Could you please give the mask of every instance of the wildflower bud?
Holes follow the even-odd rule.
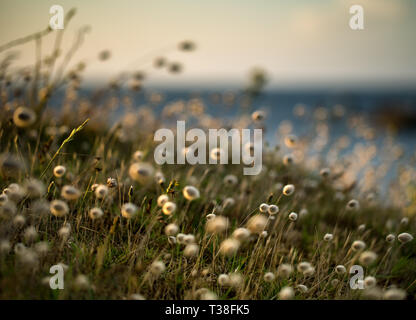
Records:
[[[164,230],[166,235],[171,236],[175,236],[178,232],[179,231],[179,227],[174,223],[172,223],[168,224],[165,228],[165,230]]]
[[[403,233],[399,234],[397,238],[398,238],[398,239],[401,243],[405,243],[409,242],[413,240],[413,236],[411,234],[407,233]]]
[[[206,224],[206,229],[207,233],[216,234],[222,233],[228,229],[229,223],[228,218],[227,218],[223,216],[217,216],[212,219],[208,220]]]
[[[264,275],[264,281],[267,282],[271,282],[275,280],[275,276],[274,273],[270,272],[266,272]]]
[[[64,166],[60,165],[56,166],[53,170],[53,173],[56,178],[62,178],[65,174],[66,172],[66,168]]]
[[[162,210],[165,215],[169,215],[173,214],[176,210],[176,204],[174,202],[168,201],[166,202],[165,202],[162,208]]]
[[[229,257],[230,257],[236,254],[240,246],[240,242],[238,240],[231,238],[230,238],[223,241],[220,246],[219,252],[223,255]]]
[[[62,190],[61,195],[64,199],[69,201],[73,201],[77,200],[80,196],[81,195],[80,191],[76,188],[72,186],[68,185],[67,185],[62,188]]]
[[[289,184],[289,185],[284,186],[283,190],[283,194],[286,196],[289,196],[293,194],[295,190],[295,188],[293,184]]]
[[[124,218],[128,218],[129,219],[134,217],[138,212],[138,207],[132,203],[126,203],[122,206],[121,211],[121,213]]]
[[[333,239],[333,235],[329,233],[328,233],[324,235],[324,240],[328,242],[332,241]]]
[[[347,210],[352,210],[350,211],[355,210],[353,211],[359,210],[359,202],[357,200],[353,199],[351,200],[347,203],[347,207],[346,205]]]
[[[279,211],[279,207],[275,205],[270,205],[267,212],[270,214],[268,215],[276,215]]]
[[[58,217],[62,217],[68,214],[69,210],[67,203],[61,200],[53,200],[50,204],[50,211],[54,216]]]
[[[292,287],[288,287],[288,286],[281,289],[278,295],[280,300],[290,300],[294,298],[294,291]]]
[[[362,252],[359,258],[359,262],[364,265],[367,266],[373,264],[377,258],[377,254],[371,251],[366,251]]]
[[[264,203],[262,203],[259,207],[260,212],[264,213],[268,212],[269,206],[268,204]]]
[[[89,212],[89,217],[94,220],[96,219],[100,219],[104,214],[101,208],[95,207],[96,208],[92,208]]]
[[[360,240],[357,240],[353,242],[351,248],[353,249],[351,250],[358,251],[364,249],[366,246],[365,242],[364,242]]]
[[[186,186],[183,190],[183,194],[186,199],[190,201],[194,200],[200,197],[200,194],[198,189],[192,186]]]
[[[296,221],[298,217],[297,213],[293,212],[289,214],[289,217],[288,215],[289,220],[294,221]]]
[[[185,248],[183,253],[185,257],[189,258],[197,256],[199,251],[199,247],[198,245],[194,243],[189,243],[191,244],[187,244]]]
[[[16,126],[18,127],[25,128],[31,126],[36,120],[36,115],[34,111],[28,108],[24,107],[18,107],[14,112],[13,116],[13,120]]]
[[[166,267],[163,261],[159,260],[155,261],[150,265],[150,271],[153,275],[158,276],[160,276],[166,269]]]

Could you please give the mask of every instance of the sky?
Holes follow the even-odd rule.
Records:
[[[266,70],[269,76],[269,88],[328,87],[376,87],[389,86],[414,88],[416,84],[416,0],[191,0],[120,0],[116,1],[104,0],[0,0],[0,45],[12,40],[45,28],[50,20],[49,8],[55,4],[62,5],[66,13],[72,7],[77,7],[77,15],[67,28],[64,45],[69,48],[74,38],[76,30],[85,25],[92,26],[84,44],[73,62],[84,60],[89,64],[84,78],[91,81],[107,78],[125,70],[144,70],[148,75],[149,84],[172,86],[242,86],[247,80],[247,76],[251,68],[260,67]],[[180,75],[171,75],[165,71],[152,69],[150,57],[166,54],[167,60],[184,62],[184,72]],[[364,30],[354,31],[349,26],[349,7],[355,3],[364,7]],[[34,60],[34,43],[16,47],[20,52],[19,65],[31,65]],[[195,41],[198,50],[188,53],[180,52],[174,48],[178,42],[187,39]],[[106,63],[96,61],[97,53],[108,48],[113,55]],[[45,38],[43,52],[50,52],[54,34]]]

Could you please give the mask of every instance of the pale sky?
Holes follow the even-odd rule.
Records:
[[[127,68],[131,70],[142,69],[140,63],[134,63],[139,57],[166,47],[173,46],[181,40],[190,39],[197,43],[197,51],[190,53],[174,51],[166,55],[168,59],[184,62],[185,67],[183,75],[175,76],[147,67],[150,83],[183,86],[191,84],[198,86],[230,84],[239,86],[243,84],[250,68],[257,66],[266,69],[270,77],[270,87],[326,86],[375,86],[379,84],[414,87],[416,83],[416,0],[196,0],[114,0],[0,0],[0,45],[14,39],[45,28],[50,19],[49,8],[54,4],[61,4],[67,12],[72,7],[76,7],[78,11],[67,31],[65,46],[69,46],[77,28],[87,24],[92,27],[84,45],[76,57],[75,62],[85,59],[92,61],[101,49],[111,49],[112,59],[104,63],[95,62],[90,64],[86,75],[87,79],[102,78]],[[353,4],[363,5],[365,12],[365,30],[355,32],[349,28],[349,7]],[[23,65],[31,64],[34,59],[34,43],[17,47],[21,52],[19,63]],[[53,36],[45,38],[45,51],[51,47]]]

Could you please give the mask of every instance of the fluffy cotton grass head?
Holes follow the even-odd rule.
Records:
[[[352,243],[351,248],[353,251],[357,251],[365,249],[366,245],[364,241],[360,240],[357,240]]]
[[[50,204],[50,210],[51,214],[57,217],[63,217],[68,214],[69,210],[67,203],[61,200],[53,200]]]
[[[282,288],[279,293],[278,295],[280,300],[291,300],[293,299],[295,295],[294,291],[292,287],[287,286],[283,288]]]
[[[59,165],[55,167],[54,166],[53,173],[56,178],[61,178],[65,175],[66,171],[66,167],[61,165]]]
[[[403,233],[399,234],[397,238],[398,238],[398,240],[402,243],[407,243],[412,241],[413,240],[413,236],[411,234],[407,233]]]
[[[34,111],[28,108],[24,107],[19,107],[14,111],[13,116],[13,121],[17,127],[25,128],[31,126],[36,120],[36,115]]]
[[[275,274],[271,272],[266,272],[263,277],[264,281],[267,282],[271,282],[275,280]]]
[[[279,207],[277,205],[273,205],[273,204],[269,206],[267,212],[268,214],[272,216],[277,214],[279,211]]]
[[[163,207],[164,204],[169,201],[169,196],[165,194],[163,194],[159,196],[157,200],[157,204],[159,207]]]
[[[391,288],[387,290],[386,290],[383,295],[383,299],[388,300],[403,300],[406,298],[407,294],[404,290],[396,288]]]
[[[236,228],[232,234],[232,237],[237,240],[241,242],[244,242],[248,240],[251,234],[251,232],[246,228]]]
[[[172,215],[176,210],[176,204],[174,202],[168,201],[163,205],[162,210],[162,212],[166,215]]]
[[[190,258],[195,257],[198,255],[199,251],[199,247],[197,244],[193,243],[190,243],[186,245],[184,250],[183,253],[185,257]]]
[[[30,179],[25,182],[24,187],[25,192],[26,196],[32,199],[41,197],[45,194],[46,190],[44,183],[36,179]]]
[[[142,184],[144,184],[152,180],[154,175],[154,169],[152,165],[148,163],[142,162],[137,162],[132,164],[129,168],[129,174],[132,179]]]
[[[238,240],[231,238],[224,240],[220,245],[220,247],[219,252],[224,256],[230,257],[234,256],[237,252],[240,246],[240,242]]]
[[[216,216],[213,218],[208,220],[206,224],[206,229],[207,233],[213,234],[217,234],[225,232],[228,229],[229,225],[229,221],[227,217],[221,216]]]
[[[200,197],[200,193],[198,189],[192,186],[186,186],[183,190],[183,194],[186,199],[190,201],[197,199]]]
[[[287,278],[290,276],[293,271],[293,269],[292,265],[288,264],[281,264],[278,268],[278,274],[280,277]]]
[[[122,206],[121,211],[121,213],[124,218],[130,219],[137,215],[138,211],[138,208],[135,204],[131,203],[126,203]]]
[[[351,200],[347,203],[346,209],[350,211],[355,211],[359,210],[360,206],[359,202],[358,201],[358,200],[353,199]]]
[[[94,193],[97,199],[103,199],[107,197],[109,192],[109,189],[106,185],[100,184],[95,189]]]
[[[104,214],[102,209],[97,207],[93,208],[89,211],[89,217],[94,220],[102,218]]]
[[[78,189],[73,186],[69,185],[65,185],[62,189],[61,194],[62,198],[63,198],[68,201],[74,201],[78,199],[80,197],[81,193]]]
[[[293,184],[287,184],[289,185],[285,185],[283,189],[283,194],[286,196],[290,196],[294,193],[295,189],[295,188]]]
[[[377,259],[377,255],[375,252],[371,251],[366,251],[362,252],[359,258],[359,261],[362,265],[367,266],[368,266],[374,263]]]
[[[247,228],[250,232],[255,234],[259,234],[262,232],[263,232],[267,225],[268,221],[267,217],[266,216],[261,214],[257,214],[250,218],[247,223]]]
[[[166,235],[170,236],[174,236],[179,232],[179,228],[177,224],[173,223],[167,224],[164,230]]]

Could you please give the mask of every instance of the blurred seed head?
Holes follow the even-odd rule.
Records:
[[[132,218],[137,215],[138,211],[138,207],[135,204],[131,203],[126,203],[122,206],[121,211],[121,213],[123,217],[128,219]]]
[[[186,199],[190,201],[197,199],[200,197],[200,193],[198,189],[192,186],[186,186],[183,190],[183,194]]]
[[[53,215],[57,217],[62,217],[68,214],[69,210],[67,203],[61,200],[53,200],[50,204],[50,211],[52,214]]]
[[[165,202],[162,208],[162,212],[166,215],[172,215],[176,210],[176,204],[174,202],[168,201],[166,202]]]
[[[16,126],[21,128],[25,128],[31,126],[36,120],[36,115],[34,111],[28,108],[22,106],[17,108],[14,112],[13,116],[13,120]]]

